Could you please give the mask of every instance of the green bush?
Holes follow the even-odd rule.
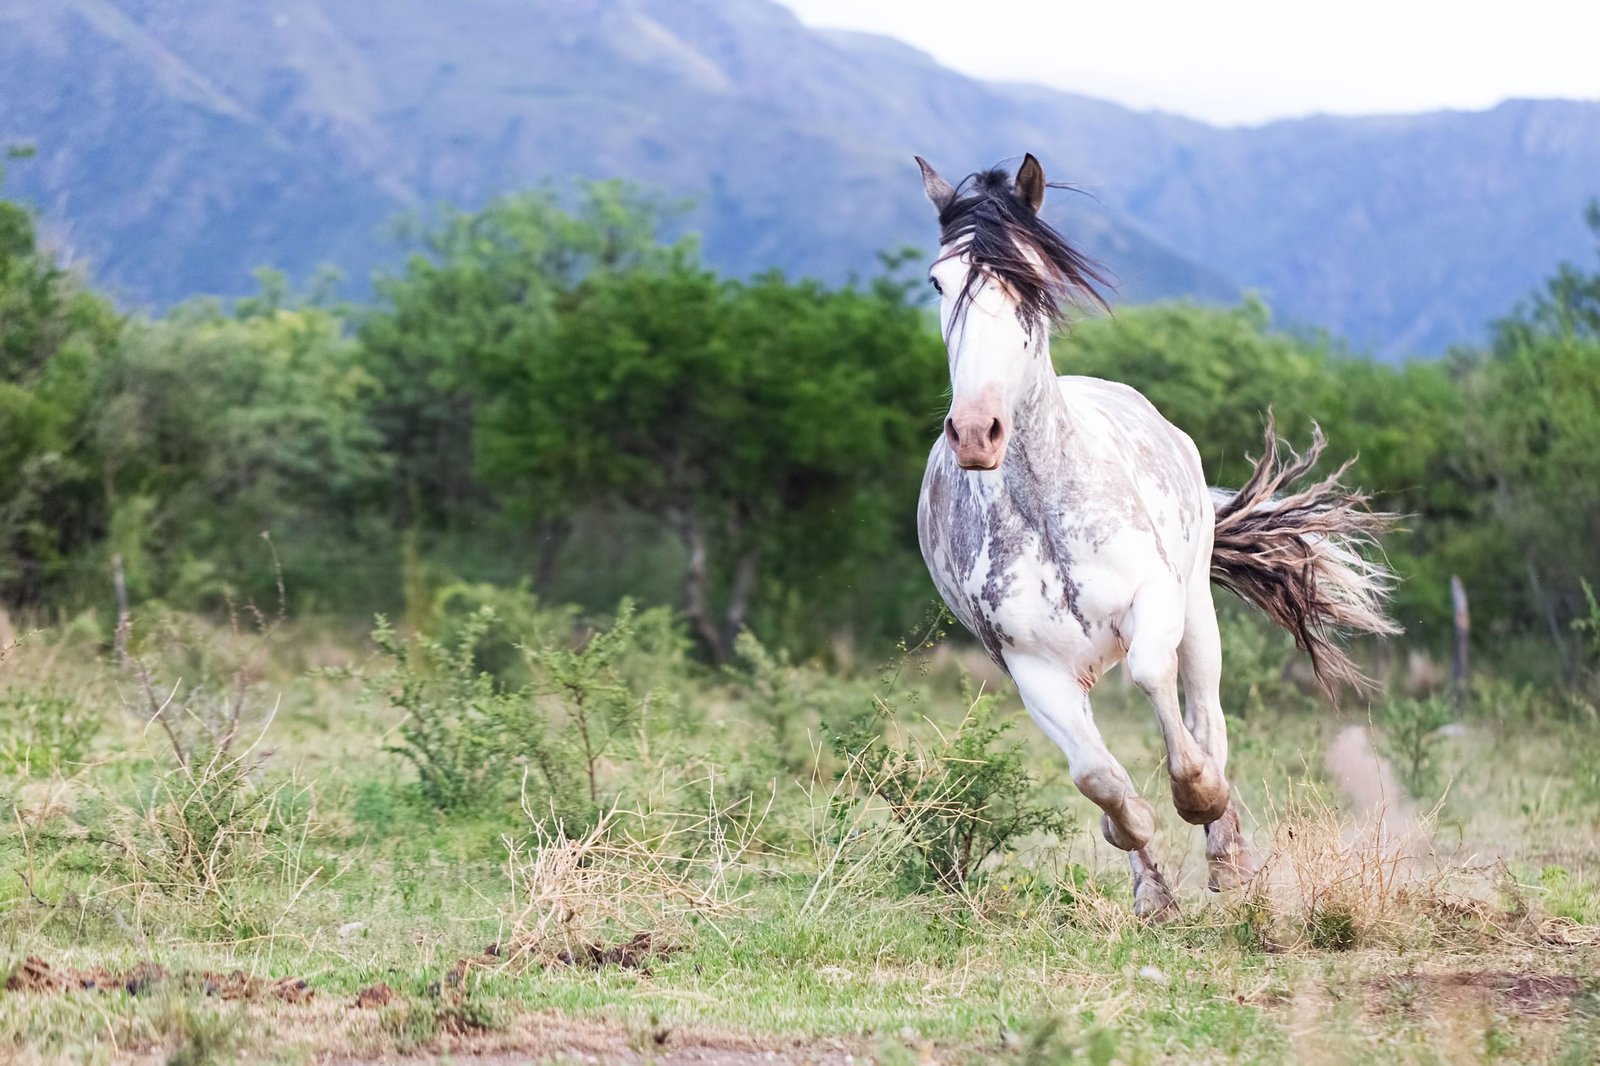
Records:
[[[936,731],[935,741],[893,740],[867,727],[858,727],[832,737],[833,750],[846,761],[845,783],[836,817],[849,824],[856,802],[880,803],[891,822],[904,834],[903,874],[915,885],[958,891],[968,884],[986,860],[1033,832],[1066,835],[1072,826],[1062,811],[1039,804],[1032,798],[1036,782],[1023,765],[1021,744],[1003,742],[1013,723],[996,719],[990,698],[979,697],[954,729]]]
[[[390,665],[375,678],[375,688],[405,715],[392,750],[414,765],[422,798],[439,811],[485,810],[510,800],[520,785],[524,806],[549,810],[572,831],[592,823],[612,796],[610,765],[632,755],[646,705],[672,702],[686,644],[667,611],[639,612],[625,599],[610,624],[574,644],[572,629],[554,624],[561,612],[523,612],[520,621],[537,624],[531,633],[510,631],[493,608],[485,604],[447,626],[450,643],[429,637],[402,638],[382,620],[374,636]],[[523,662],[519,671],[490,672],[483,663],[506,663],[509,648],[520,652]],[[512,688],[504,679],[519,675],[527,680]]]
[[[1438,750],[1442,737],[1440,730],[1455,719],[1450,702],[1437,696],[1425,699],[1399,698],[1377,705],[1373,712],[1374,720],[1384,731],[1386,753],[1394,764],[1403,784],[1412,795],[1419,799],[1432,799],[1438,788]]]
[[[440,811],[453,812],[485,807],[493,800],[502,798],[511,767],[504,757],[506,747],[502,735],[506,719],[520,697],[500,691],[491,675],[477,666],[477,645],[495,619],[487,607],[474,613],[459,629],[453,647],[424,637],[402,638],[381,617],[373,638],[391,662],[375,679],[375,687],[406,716],[398,728],[399,743],[386,749],[410,761],[418,775],[418,788],[425,801]]]

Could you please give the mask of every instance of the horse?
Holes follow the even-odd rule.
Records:
[[[1341,484],[1350,463],[1316,483],[1292,489],[1318,460],[1326,442],[1319,426],[1303,456],[1281,445],[1268,412],[1264,451],[1238,490],[1208,488],[1196,444],[1131,386],[1088,377],[1055,375],[1048,340],[1073,305],[1106,307],[1101,269],[1040,218],[1047,182],[1039,161],[1028,153],[1014,177],[1004,168],[974,173],[953,187],[919,156],[925,193],[939,213],[940,251],[929,269],[949,361],[952,401],[927,463],[918,506],[918,539],[927,568],[945,604],[1014,683],[1033,721],[1064,753],[1076,788],[1101,808],[1104,839],[1129,855],[1137,916],[1158,923],[1180,914],[1172,890],[1151,853],[1155,811],[1105,745],[1095,723],[1089,697],[1098,680],[1119,661],[1153,707],[1164,745],[1174,807],[1185,821],[1203,827],[1210,890],[1241,887],[1257,869],[1226,775],[1229,741],[1218,687],[1223,667],[1212,581],[1242,597],[1292,633],[1324,687],[1371,684],[1340,645],[1348,635],[1399,633],[1385,609],[1396,579],[1375,548],[1395,516],[1372,510],[1366,496]]]

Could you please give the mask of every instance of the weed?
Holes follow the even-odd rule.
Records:
[[[104,719],[94,701],[82,693],[64,693],[52,687],[36,689],[29,688],[7,691],[0,695],[0,720],[6,723],[6,732],[0,736],[0,772],[23,777],[65,772],[81,763],[102,729]]]
[[[423,637],[401,638],[381,617],[373,636],[378,646],[390,659],[389,667],[378,675],[372,686],[406,714],[397,732],[401,742],[386,749],[409,761],[418,773],[418,787],[426,803],[444,812],[478,809],[501,797],[511,767],[505,758],[504,724],[518,699],[497,689],[493,676],[477,668],[478,643],[494,621],[493,612],[485,607],[463,622],[451,647]]]
[[[556,733],[559,746],[579,761],[585,780],[591,810],[597,813],[601,803],[599,773],[601,760],[618,745],[626,742],[638,722],[641,704],[619,671],[619,660],[634,647],[636,611],[631,601],[624,599],[610,628],[596,632],[577,649],[545,642],[528,647],[528,655],[539,671],[535,698],[528,705],[538,706],[540,696],[557,704],[565,726]],[[543,752],[549,746],[548,716],[541,711],[533,714],[524,727],[511,730],[528,751]],[[541,765],[553,795],[561,795],[550,767]]]
[[[508,961],[573,959],[588,952],[593,944],[640,934],[669,942],[689,935],[694,922],[730,913],[738,904],[729,887],[749,840],[730,841],[713,828],[707,833],[705,816],[689,816],[665,832],[650,832],[636,812],[607,810],[582,837],[569,837],[559,822],[553,824],[530,810],[531,834],[527,839],[505,836],[506,868],[513,899],[502,920],[509,932]]]
[[[949,733],[935,729],[937,740],[928,744],[904,737],[897,743],[863,728],[834,736],[834,751],[847,761],[845,776],[854,799],[880,802],[892,823],[903,833],[907,848],[905,873],[913,883],[960,891],[989,858],[1032,832],[1067,835],[1071,823],[1061,811],[1033,802],[1034,779],[1024,766],[1020,744],[1001,745],[1013,723],[996,720],[989,698],[974,699],[963,719]],[[886,719],[889,708],[879,702]]]
[[[1386,753],[1394,763],[1401,780],[1411,795],[1423,799],[1432,799],[1438,791],[1438,751],[1443,738],[1441,730],[1453,721],[1454,713],[1448,701],[1437,696],[1424,699],[1397,698],[1378,704],[1373,719],[1384,729]]]

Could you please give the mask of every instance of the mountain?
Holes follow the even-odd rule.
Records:
[[[402,250],[380,232],[385,219],[447,203],[472,208],[499,192],[577,177],[626,177],[693,201],[708,260],[738,274],[774,267],[835,280],[874,269],[878,250],[933,243],[935,228],[910,155],[924,154],[951,177],[1030,150],[1089,195],[1052,194],[1052,217],[1120,277],[1120,299],[1234,299],[1243,288],[1262,289],[1283,320],[1328,328],[1384,355],[1433,351],[1476,336],[1561,259],[1587,255],[1581,208],[1600,191],[1600,103],[1516,102],[1488,111],[1374,119],[1311,119],[1233,130],[1034,87],[976,82],[889,38],[810,29],[770,0],[338,0],[0,0],[0,141],[36,144],[38,156],[8,166],[6,193],[34,201],[53,235],[126,303],[163,305],[197,292],[247,292],[253,266],[272,263],[299,277],[330,261],[357,279],[398,262]]]

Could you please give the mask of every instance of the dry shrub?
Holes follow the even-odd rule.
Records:
[[[266,872],[291,868],[312,827],[315,797],[307,784],[284,780],[270,786],[256,780],[248,752],[235,756],[216,753],[203,762],[183,763],[157,775],[149,802],[122,829],[122,842],[135,886],[199,903],[223,897],[233,885]]]
[[[716,810],[673,816],[657,810],[649,814],[611,807],[579,838],[568,837],[561,822],[531,810],[524,795],[524,811],[532,822],[529,839],[503,836],[512,901],[502,913],[508,947],[501,952],[508,964],[563,962],[605,956],[606,945],[638,942],[644,934],[659,955],[682,946],[696,931],[738,911],[737,879],[759,825],[733,836],[725,812]]]

